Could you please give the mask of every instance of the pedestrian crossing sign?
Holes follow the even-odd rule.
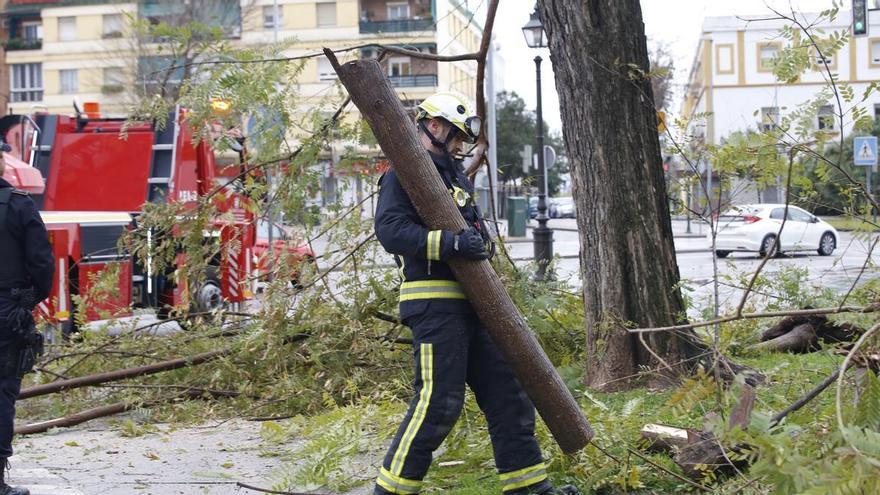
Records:
[[[867,136],[865,137],[855,137],[853,142],[854,160],[854,165],[859,166],[863,166],[876,167],[878,160],[878,138],[875,136]]]

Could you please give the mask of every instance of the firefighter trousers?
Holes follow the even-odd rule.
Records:
[[[427,312],[408,318],[404,321],[413,331],[415,366],[414,397],[388,451],[377,479],[375,493],[414,494],[419,492],[432,460],[432,452],[439,447],[460,415],[465,395],[465,383],[474,393],[478,404],[486,417],[502,489],[505,494],[539,492],[550,487],[535,434],[535,409],[508,365],[474,313]]]

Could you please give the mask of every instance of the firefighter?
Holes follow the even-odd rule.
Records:
[[[22,376],[33,369],[37,355],[42,351],[42,336],[36,331],[32,313],[36,303],[48,297],[51,289],[54,271],[54,261],[46,229],[34,203],[27,192],[17,190],[1,177],[6,163],[0,154],[0,261],[0,320],[0,495],[29,495],[29,489],[8,486],[5,482],[8,458],[12,455],[12,442],[16,399],[20,390]],[[7,143],[0,141],[0,151],[7,152],[11,150]]]
[[[403,273],[403,281],[400,288],[400,318],[413,332],[415,367],[414,397],[386,455],[377,478],[374,494],[414,494],[419,492],[435,451],[458,419],[464,401],[466,383],[470,387],[487,420],[503,494],[578,494],[572,486],[554,489],[548,480],[544,463],[534,434],[535,412],[534,407],[477,316],[446,262],[451,259],[486,260],[493,250],[492,242],[473,197],[474,189],[457,158],[464,142],[473,143],[479,134],[481,123],[466,98],[456,93],[442,92],[430,96],[419,105],[416,120],[420,138],[469,228],[458,232],[427,229],[392,169],[380,179],[380,191],[375,220],[377,238],[386,250],[394,256]]]

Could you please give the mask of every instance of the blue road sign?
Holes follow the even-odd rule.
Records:
[[[875,136],[869,136],[865,137],[855,137],[853,142],[854,158],[854,165],[861,166],[875,167],[878,162],[878,138]]]

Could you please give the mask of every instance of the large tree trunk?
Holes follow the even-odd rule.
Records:
[[[585,384],[596,388],[621,389],[633,383],[623,378],[638,374],[643,366],[658,367],[658,362],[635,335],[627,333],[623,325],[631,322],[641,327],[673,325],[684,318],[684,304],[677,286],[679,280],[650,80],[645,78],[649,64],[639,0],[539,0],[542,20],[548,37],[561,107],[565,145],[571,169],[581,248],[581,266],[589,352]],[[646,333],[644,342],[671,366],[696,354],[695,340],[668,333]]]

